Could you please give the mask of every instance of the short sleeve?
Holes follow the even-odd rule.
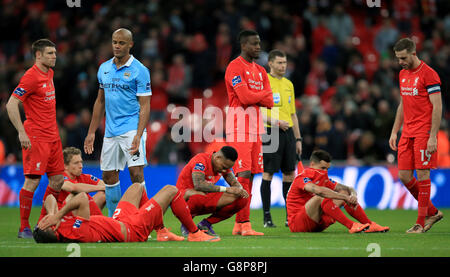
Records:
[[[97,73],[97,77],[99,85],[100,90],[101,89],[104,89],[102,77],[102,66],[100,66],[98,71]]]
[[[35,92],[36,88],[36,83],[32,77],[32,75],[25,73],[25,74],[21,79],[18,86],[14,89],[13,93],[13,97],[14,96],[23,102],[25,99]]]
[[[291,92],[290,96],[290,100],[291,114],[295,114],[296,113],[295,98],[295,92],[294,87],[291,81],[290,83]]]
[[[137,90],[136,93],[137,96],[147,96],[152,95],[151,87],[150,82],[150,73],[148,69],[143,66],[139,68],[139,70],[138,75],[136,79]]]
[[[83,177],[83,181],[82,179],[83,183],[84,183],[92,185],[98,185],[98,184],[100,180],[96,177],[92,175],[88,174],[84,174],[82,175]]]

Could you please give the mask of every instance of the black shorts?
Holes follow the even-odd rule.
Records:
[[[277,173],[280,169],[282,173],[287,173],[295,171],[296,166],[297,162],[296,147],[296,140],[292,127],[285,131],[279,130],[279,144],[276,152],[271,153],[267,153],[267,151],[264,151],[265,146],[271,145],[271,141],[269,139],[272,132],[272,128],[267,128],[267,133],[262,135],[263,145],[263,150],[264,172],[269,173]]]

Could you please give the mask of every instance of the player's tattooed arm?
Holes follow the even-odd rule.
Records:
[[[242,189],[243,188],[241,184],[237,181],[237,179],[233,173],[234,172],[228,172],[224,177],[225,181],[231,186],[229,187],[237,187]]]
[[[205,176],[203,173],[199,172],[193,172],[192,174],[192,178],[195,190],[201,191],[204,192],[218,192],[220,191],[220,187],[215,185],[210,182],[206,181]]]
[[[339,192],[340,191],[344,190],[348,192],[351,195],[356,196],[357,194],[356,190],[354,188],[350,187],[347,186],[339,183],[338,182],[335,188],[335,191]]]

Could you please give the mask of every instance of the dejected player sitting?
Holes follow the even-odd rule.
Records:
[[[381,226],[369,219],[364,211],[357,201],[356,191],[352,188],[338,183],[328,178],[328,168],[330,167],[331,157],[329,153],[323,150],[317,150],[312,153],[310,160],[310,168],[306,169],[296,177],[287,195],[287,207],[289,228],[291,232],[321,232],[337,221],[349,229],[349,233],[368,232],[387,232],[390,228]],[[360,222],[355,222],[349,219],[340,209],[341,206],[352,216]]]
[[[211,235],[216,235],[211,225],[229,218],[245,207],[247,205],[249,194],[238,181],[231,170],[238,156],[237,150],[230,146],[224,146],[219,151],[212,153],[200,153],[193,157],[181,172],[177,182],[177,187],[182,193],[187,202],[192,216],[207,214],[212,215],[198,223],[199,228],[207,231]],[[215,185],[222,175],[230,187],[219,186]],[[191,230],[186,226],[182,226],[182,233],[185,234]]]
[[[186,226],[195,226],[188,209],[185,201],[176,187],[168,185],[163,188],[149,200],[143,186],[139,183],[134,183],[126,191],[119,202],[112,218],[100,215],[90,215],[89,202],[86,193],[79,193],[67,202],[65,206],[58,210],[55,198],[51,195],[47,196],[45,205],[49,210],[49,214],[42,219],[34,229],[33,234],[35,241],[39,243],[58,242],[140,242],[147,241],[148,237],[152,230],[160,230],[157,236],[162,236],[163,240],[184,240],[184,238],[175,235],[163,227],[163,215],[170,205],[175,216]],[[197,229],[188,235],[188,241],[220,241],[218,237],[211,236]],[[71,212],[74,216],[64,216]]]

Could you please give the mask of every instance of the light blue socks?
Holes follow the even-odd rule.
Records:
[[[105,184],[106,208],[107,206],[108,212],[108,217],[112,217],[117,206],[121,198],[121,194],[120,181],[116,183],[111,185]]]

